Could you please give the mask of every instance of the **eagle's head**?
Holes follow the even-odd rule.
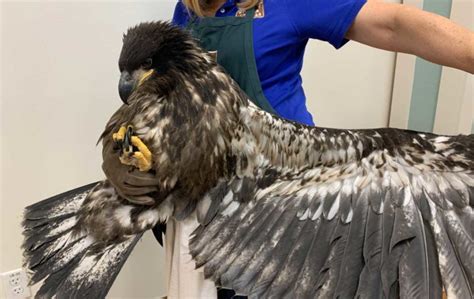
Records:
[[[153,169],[159,179],[163,182],[159,189],[168,190],[177,186],[186,191],[186,198],[198,198],[231,168],[231,150],[232,136],[239,125],[241,107],[246,105],[247,97],[240,88],[215,61],[213,57],[200,47],[190,33],[167,22],[151,22],[140,24],[129,29],[123,39],[123,46],[119,60],[121,75],[119,89],[121,98],[128,105],[122,105],[109,122],[102,136],[109,136],[104,141],[104,150],[110,147],[112,134],[118,131],[121,126],[131,126],[136,134],[150,150],[153,156]]]
[[[123,102],[126,103],[133,92],[135,90],[146,81],[150,80],[154,81],[151,88],[156,92],[166,95],[166,92],[173,87],[177,79],[184,76],[192,76],[209,68],[209,63],[212,63],[206,54],[197,44],[193,37],[186,31],[174,26],[167,22],[158,21],[142,23],[129,29],[123,38],[123,45],[119,60],[119,69],[121,73],[119,84],[119,93]]]

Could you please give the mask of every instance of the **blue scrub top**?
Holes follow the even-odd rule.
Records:
[[[264,0],[265,17],[254,19],[254,49],[258,72],[264,94],[276,112],[285,118],[309,125],[314,125],[312,117],[306,106],[306,98],[302,86],[301,72],[306,44],[310,38],[329,42],[337,49],[341,47],[348,41],[344,37],[366,0]],[[190,18],[188,12],[183,3],[179,1],[176,6],[173,18],[173,24],[185,27]],[[228,0],[216,13],[216,17],[234,16],[237,11],[238,0]]]

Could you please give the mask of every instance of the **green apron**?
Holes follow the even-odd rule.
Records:
[[[198,19],[194,18],[189,22],[187,28],[195,38],[199,40],[202,47],[209,52],[217,51],[217,61],[238,84],[255,104],[266,111],[277,115],[264,95],[258,75],[253,45],[253,20],[255,13],[255,7],[246,12],[246,15],[242,17],[206,17]],[[222,289],[218,289],[218,298],[247,298],[243,296],[236,296],[234,291]],[[166,231],[163,225],[158,225],[153,228],[153,232],[157,240],[162,244],[162,232]]]
[[[206,17],[198,19],[194,18],[190,21],[187,27],[193,36],[199,40],[202,47],[206,50],[212,52],[217,51],[217,61],[238,84],[243,91],[248,95],[251,101],[264,110],[273,114],[277,114],[271,106],[263,92],[258,74],[254,52],[253,43],[253,21],[255,13],[255,7],[246,12],[246,16],[240,17],[229,16],[227,17]],[[218,299],[231,298],[247,298],[243,296],[236,296],[234,290],[218,289]]]
[[[238,84],[255,104],[264,110],[273,114],[277,114],[271,106],[263,92],[258,74],[254,52],[253,43],[253,21],[255,13],[255,7],[246,12],[246,16],[240,17],[229,16],[227,17],[205,17],[198,19],[194,17],[189,23],[187,27],[193,36],[199,40],[202,47],[208,51],[217,51],[217,61]]]

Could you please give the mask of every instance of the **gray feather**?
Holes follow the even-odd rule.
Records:
[[[345,224],[339,219],[335,219],[335,221],[338,221],[336,230],[332,239],[331,244],[331,251],[327,260],[324,266],[321,270],[323,272],[327,272],[327,275],[322,275],[317,283],[317,288],[316,296],[323,298],[332,298],[337,290],[336,288],[341,274],[341,265],[344,258],[345,250],[347,246],[347,241],[349,236],[350,228],[350,224]],[[299,286],[293,286],[296,288]],[[322,279],[324,277],[327,279]]]
[[[278,229],[278,234],[260,247],[258,252],[248,265],[243,266],[242,276],[238,277],[232,285],[239,294],[249,294],[250,297],[259,297],[262,292],[258,293],[253,290],[262,277],[268,274],[269,267],[278,268],[278,263],[283,263],[285,259],[283,253],[291,249],[301,234],[306,222],[300,221],[293,215],[287,215],[291,222],[286,228],[280,227]],[[275,260],[275,251],[281,251],[283,255],[279,255],[280,260]],[[272,274],[276,274],[278,270],[274,270]],[[269,279],[267,286],[272,282]]]
[[[446,290],[448,296],[453,295],[459,298],[472,298],[473,296],[471,286],[464,270],[452,244],[445,229],[440,215],[438,214],[436,218],[430,223],[431,227],[434,232],[434,238],[436,242],[436,248],[437,248],[440,271],[444,287]]]
[[[282,297],[287,292],[292,289],[302,266],[305,260],[308,250],[311,245],[312,238],[308,237],[314,232],[314,221],[305,221],[305,223],[298,238],[294,244],[287,244],[293,247],[285,262],[279,270],[277,270],[277,276],[275,277],[268,290],[264,295],[266,297]]]
[[[383,230],[382,223],[383,225],[383,217],[375,212],[374,212],[373,205],[371,211],[369,209],[367,221],[365,228],[365,238],[363,250],[365,265],[360,275],[357,296],[361,298],[378,298],[382,297],[382,289],[380,272],[382,264],[382,244],[383,238],[382,234]]]
[[[295,289],[295,297],[300,298],[305,298],[314,296],[316,289],[315,283],[321,275],[320,271],[314,271],[314,269],[321,269],[323,266],[330,252],[330,246],[327,246],[330,242],[337,225],[337,221],[330,221],[322,219],[319,225],[317,233],[316,233],[310,249],[300,272],[296,283],[299,287]]]
[[[273,213],[266,218],[257,228],[242,240],[242,244],[246,244],[239,252],[238,256],[231,263],[221,277],[221,282],[225,287],[229,286],[240,292],[242,291],[236,287],[241,287],[233,284],[235,280],[242,275],[242,272],[251,260],[255,258],[255,254],[268,238],[269,234],[273,231],[278,229],[280,223],[284,223],[291,220],[294,216],[292,213],[296,214],[294,208],[294,204],[291,204],[291,201],[284,201],[284,203],[277,206]],[[286,213],[287,208],[290,212]],[[287,228],[285,225],[283,229]]]

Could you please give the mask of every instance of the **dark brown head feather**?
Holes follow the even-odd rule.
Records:
[[[182,29],[167,22],[161,21],[155,22],[146,22],[130,28],[123,38],[123,46],[119,60],[119,65],[120,71],[124,70],[131,72],[139,68],[148,58],[152,58],[153,62],[151,68],[155,69],[159,74],[164,74],[173,69],[185,73],[191,69],[201,66],[205,61],[202,55],[203,53],[190,33]]]

